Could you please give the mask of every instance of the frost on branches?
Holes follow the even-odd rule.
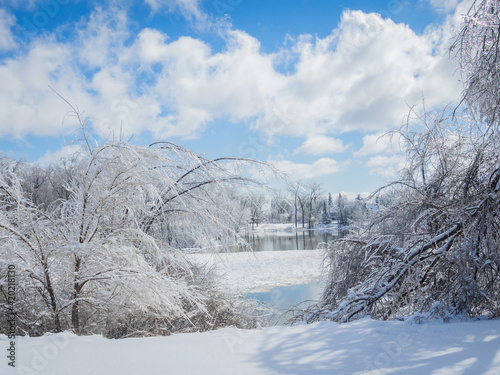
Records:
[[[458,62],[462,72],[465,86],[463,98],[470,108],[481,120],[491,123],[498,122],[500,97],[500,2],[495,0],[474,1],[468,13],[464,18],[464,24],[456,38],[450,50]]]
[[[238,237],[233,228],[239,225],[226,210],[237,188],[241,189],[247,180],[233,173],[235,167],[228,168],[227,163],[245,163],[240,159],[208,160],[174,144],[161,143],[147,147],[139,147],[124,143],[107,143],[94,149],[89,148],[58,165],[43,168],[5,158],[0,161],[0,275],[4,276],[9,265],[15,265],[17,270],[15,311],[20,332],[32,335],[70,330],[80,334],[102,334],[108,337],[154,334],[166,334],[179,331],[206,330],[228,325],[251,327],[258,323],[246,310],[249,306],[239,305],[219,289],[210,271],[190,263],[179,249],[184,247],[227,246]],[[5,280],[0,280],[0,310],[7,310]]]
[[[331,243],[328,253],[329,280],[321,303],[299,317],[310,322],[323,319],[350,321],[367,315],[379,319],[389,319],[416,314],[446,318],[459,315],[473,317],[483,315],[500,316],[500,147],[499,116],[500,28],[500,1],[485,0],[473,3],[451,48],[465,77],[462,106],[456,109],[452,118],[446,118],[447,109],[435,114],[411,112],[406,123],[396,134],[406,152],[406,168],[402,171],[398,180],[381,189],[392,196],[392,204],[380,211],[379,215],[344,239]],[[464,114],[461,118],[456,115],[459,111]]]
[[[421,313],[447,318],[457,315],[477,316],[482,315],[497,315],[500,311],[500,250],[498,246],[500,233],[500,219],[498,215],[500,207],[500,141],[495,133],[485,137],[464,126],[452,126],[439,117],[419,131],[402,130],[401,134],[407,147],[409,166],[404,170],[401,179],[385,188],[392,190],[393,204],[385,209],[367,225],[343,239],[331,244],[328,255],[329,279],[320,308],[306,316],[309,321],[327,318],[339,321],[348,321],[368,315],[380,319],[389,319]]]

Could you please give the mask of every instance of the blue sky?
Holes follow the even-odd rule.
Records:
[[[78,125],[68,113],[70,107],[48,87],[53,89],[79,109],[86,121],[90,135],[99,142],[121,136],[140,146],[159,140],[173,141],[209,157],[242,156],[271,162],[300,181],[319,180],[326,192],[370,192],[388,181],[403,164],[403,158],[382,134],[400,126],[410,106],[421,105],[424,97],[427,110],[458,101],[461,87],[454,63],[449,61],[446,49],[468,6],[453,0],[382,1],[244,0],[146,0],[140,1],[0,0],[0,149],[4,155],[46,164],[73,151],[80,136]]]

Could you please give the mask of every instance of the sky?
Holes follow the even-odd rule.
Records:
[[[325,192],[368,193],[390,181],[404,164],[403,156],[384,134],[401,126],[410,107],[436,109],[458,102],[461,92],[460,74],[447,49],[469,5],[455,0],[376,1],[296,0],[130,0],[119,1],[77,0],[0,0],[0,148],[2,155],[47,165],[75,151],[82,139],[80,126],[70,106],[77,110],[85,122],[87,135],[96,143],[119,139],[146,146],[155,141],[168,140],[179,144],[207,157],[238,156],[267,161],[303,183],[319,181]]]

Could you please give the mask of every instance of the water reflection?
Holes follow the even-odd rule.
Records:
[[[317,249],[320,244],[339,238],[338,233],[307,231],[306,231],[287,234],[275,234],[271,233],[259,234],[249,234],[244,237],[254,251],[265,251],[288,250],[304,250]],[[239,247],[237,251],[245,251],[245,247]]]
[[[313,303],[317,302],[320,298],[324,288],[324,281],[319,279],[311,283],[289,286],[278,286],[267,292],[253,293],[249,293],[245,295],[245,298],[250,299],[255,299],[273,308],[276,312],[270,319],[270,325],[282,325],[293,316],[293,309],[304,309]]]

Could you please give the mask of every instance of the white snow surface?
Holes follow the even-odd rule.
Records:
[[[240,294],[262,292],[268,291],[277,286],[286,286],[309,283],[320,277],[322,272],[322,261],[325,254],[325,250],[294,250],[290,251],[271,251],[212,254],[204,253],[187,255],[196,262],[211,267],[215,267],[214,271],[220,275],[222,284],[227,291],[234,294]]]
[[[167,337],[137,338],[110,340],[98,336],[80,337],[65,333],[34,338],[17,338],[15,343],[16,353],[16,368],[8,367],[6,355],[2,355],[0,373],[6,375],[22,374],[73,375],[167,375],[171,374],[188,375],[271,375],[276,374],[287,375],[302,374],[313,375],[364,374],[368,375],[389,374],[418,375],[500,374],[500,320],[441,323],[411,324],[399,321],[378,321],[364,319],[351,323],[339,324],[331,322],[321,322],[309,325],[267,327],[259,330],[242,330],[231,328],[202,333],[179,334]],[[0,350],[4,353],[8,352],[9,341],[6,336],[0,336]]]

